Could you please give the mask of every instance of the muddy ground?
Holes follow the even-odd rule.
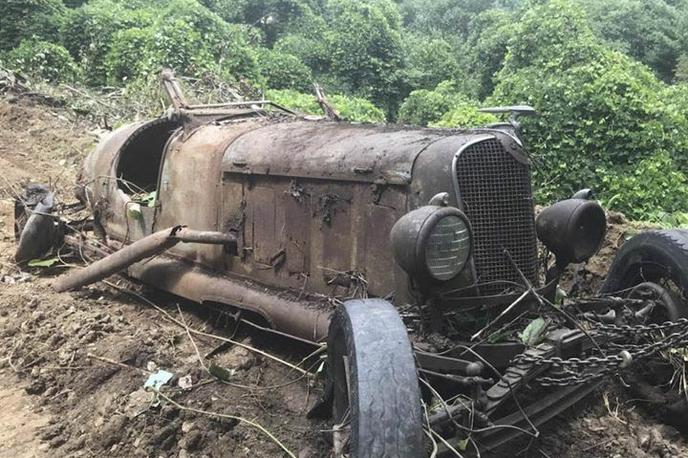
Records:
[[[305,419],[305,413],[321,393],[321,381],[301,374],[279,362],[238,346],[221,349],[211,358],[203,357],[221,344],[221,340],[190,334],[170,317],[194,329],[234,339],[262,350],[292,364],[299,364],[312,350],[242,326],[236,333],[229,319],[163,294],[126,283],[163,308],[161,312],[133,295],[101,283],[74,293],[54,293],[49,284],[66,266],[20,271],[12,264],[13,240],[8,195],[28,179],[56,184],[68,201],[69,183],[74,181],[80,161],[98,139],[98,126],[76,119],[68,111],[46,108],[15,99],[14,103],[0,100],[0,200],[0,277],[0,457],[44,456],[269,457],[286,455],[276,443],[257,428],[238,420],[210,414],[219,413],[259,423],[297,457],[328,457],[327,423]],[[688,445],[679,432],[652,419],[651,412],[612,381],[582,405],[549,423],[541,432],[541,437],[519,456],[566,457],[688,457]],[[632,229],[617,216],[607,245],[599,257],[577,274],[579,288],[599,281],[615,248]],[[177,406],[142,389],[145,381],[160,368],[175,374],[163,390]],[[212,362],[229,370],[229,378],[223,384],[204,369]],[[317,354],[300,365],[315,372],[319,364]],[[501,456],[515,456],[513,448]]]

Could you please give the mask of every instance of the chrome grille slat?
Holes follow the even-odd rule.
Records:
[[[479,283],[502,281],[522,283],[522,279],[503,252],[506,248],[517,265],[530,282],[537,284],[537,243],[534,222],[534,211],[531,184],[530,167],[518,161],[505,150],[501,142],[496,139],[490,139],[469,146],[460,153],[456,163],[459,192],[465,212],[471,222],[475,241],[474,250],[474,260]],[[504,285],[495,284],[480,288],[482,294],[496,294],[504,290]]]

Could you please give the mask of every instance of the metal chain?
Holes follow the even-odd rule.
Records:
[[[622,334],[631,334],[636,335],[639,333],[647,333],[667,330],[688,325],[688,318],[681,318],[675,321],[667,321],[661,324],[652,323],[645,325],[617,325],[609,324],[593,323],[593,329],[601,331]]]
[[[555,376],[537,376],[538,383],[543,386],[565,386],[578,385],[600,379],[615,373],[630,363],[646,358],[668,349],[688,346],[688,319],[683,318],[673,322],[667,322],[660,324],[638,325],[631,326],[621,325],[595,325],[594,330],[625,335],[630,334],[635,336],[671,330],[682,326],[682,329],[653,342],[646,344],[622,344],[612,343],[606,344],[611,348],[619,349],[621,353],[604,357],[592,356],[585,358],[579,358],[541,357],[523,354],[516,357],[515,362],[540,366],[545,365],[562,370],[562,374]]]

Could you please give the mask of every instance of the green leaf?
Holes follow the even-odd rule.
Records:
[[[131,204],[127,206],[127,213],[131,218],[136,219],[142,219],[143,217],[141,210],[141,206],[137,203],[131,203]]]
[[[227,369],[218,365],[213,362],[212,361],[208,367],[208,372],[212,375],[223,381],[229,381],[234,375],[234,369]]]
[[[29,261],[28,264],[29,267],[50,267],[59,261],[57,257],[53,258],[43,259],[34,259]]]
[[[457,442],[457,448],[462,451],[465,451],[467,448],[469,440],[468,437]]]
[[[534,346],[542,341],[549,323],[541,317],[540,317],[530,322],[523,332],[520,335],[521,340],[525,345],[530,346]]]

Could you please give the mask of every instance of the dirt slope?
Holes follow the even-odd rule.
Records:
[[[139,300],[101,283],[76,293],[53,293],[49,283],[64,267],[20,273],[11,263],[13,244],[10,225],[3,220],[11,208],[5,203],[0,208],[0,457],[44,456],[197,456],[268,457],[285,455],[278,446],[256,428],[228,419],[182,409],[157,399],[142,386],[151,373],[163,368],[175,375],[165,392],[183,407],[237,416],[260,423],[299,458],[328,456],[324,431],[329,425],[305,419],[305,412],[319,393],[321,382],[308,380],[281,364],[236,346],[219,352],[214,361],[232,372],[229,384],[219,383],[202,368],[197,355],[210,353],[220,342],[205,338],[190,338],[182,327],[165,319],[165,315]],[[678,432],[655,422],[612,383],[584,405],[543,427],[541,438],[519,456],[568,457],[688,457],[688,448]],[[96,138],[94,126],[70,120],[68,113],[0,101],[0,196],[27,179],[66,183],[73,180],[80,160]],[[227,336],[234,331],[226,319],[182,303],[178,310],[175,298],[144,290],[167,313],[196,329]],[[296,364],[310,351],[241,327],[236,338]],[[180,388],[179,379],[191,377],[191,389]],[[501,456],[514,456],[513,448]]]

